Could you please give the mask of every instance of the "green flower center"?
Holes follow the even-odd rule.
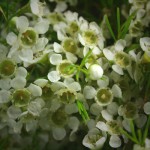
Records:
[[[66,52],[69,52],[75,54],[77,50],[77,46],[73,39],[69,38],[68,38],[64,40],[62,44],[63,47]]]
[[[66,123],[68,119],[68,117],[65,111],[61,108],[60,108],[55,112],[53,113],[51,118],[54,123],[59,126],[64,126]]]
[[[107,131],[111,133],[109,134],[120,134],[119,127],[118,123],[115,121],[110,121],[106,123],[108,125],[109,131]]]
[[[68,30],[70,34],[75,34],[79,29],[79,27],[76,22],[71,22],[69,26],[69,29]]]
[[[103,136],[101,135],[97,133],[98,134],[89,135],[88,138],[90,142],[90,143],[94,144]]]
[[[3,60],[0,64],[0,74],[3,76],[10,76],[14,74],[16,67],[15,63],[11,60],[7,59]]]
[[[73,103],[75,101],[76,97],[76,93],[74,91],[67,89],[62,89],[57,92],[57,93],[61,102],[63,102],[65,104]]]
[[[97,93],[96,98],[97,96],[97,102],[101,105],[107,105],[111,102],[112,102],[113,97],[112,93],[109,89],[105,88],[106,89],[100,89]]]
[[[131,63],[129,56],[125,53],[124,52],[120,52],[115,55],[115,60],[117,64],[123,68],[124,68],[130,65]]]
[[[74,73],[75,72],[70,69],[72,65],[72,63],[67,61],[65,61],[61,63],[57,66],[57,68],[61,75],[65,77],[70,76],[74,74]]]
[[[23,33],[22,33],[21,37],[21,41],[23,45],[27,46],[31,46],[35,44],[37,40],[37,33],[32,29],[28,29],[28,30]]]
[[[129,119],[133,119],[136,115],[137,113],[137,109],[135,104],[131,102],[130,102],[125,105],[125,109],[124,113],[125,117]]]
[[[53,94],[53,93],[50,87],[48,86],[46,86],[42,88],[42,98],[45,100],[50,100],[50,98]]]
[[[20,107],[26,106],[29,102],[31,97],[31,95],[29,91],[25,89],[18,89],[20,90],[16,90],[13,94],[13,99],[15,106]]]
[[[98,36],[97,35],[94,31],[90,30],[86,30],[88,31],[83,32],[83,37],[85,41],[85,43],[91,45],[96,44],[98,40]]]

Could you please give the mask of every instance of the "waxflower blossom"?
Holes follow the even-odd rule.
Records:
[[[76,150],[83,149],[83,145],[86,149],[97,150],[102,149],[117,149],[150,150],[150,137],[149,133],[150,117],[150,104],[149,99],[150,81],[149,77],[150,49],[150,34],[149,30],[150,22],[150,0],[130,0],[122,5],[119,1],[116,18],[111,8],[112,3],[107,9],[104,2],[96,6],[97,2],[91,3],[86,3],[85,7],[79,7],[85,2],[74,0],[50,0],[46,1],[36,0],[30,0],[28,4],[14,13],[10,14],[13,5],[6,11],[4,6],[0,10],[5,19],[1,18],[2,22],[0,28],[1,35],[0,42],[0,136],[2,149],[36,149],[49,149],[56,150],[64,148],[74,149],[74,144]],[[96,9],[95,16],[89,12],[91,8]],[[22,6],[14,2],[15,6]],[[78,11],[80,8],[87,9]],[[98,7],[101,13],[97,11]]]

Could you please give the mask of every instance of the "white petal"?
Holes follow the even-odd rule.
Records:
[[[61,45],[55,42],[54,41],[53,48],[54,46],[54,50],[56,53],[60,53],[63,52],[63,49]]]
[[[24,49],[20,52],[19,57],[20,59],[25,62],[31,62],[33,59],[33,51],[30,49],[26,50]]]
[[[13,79],[12,78],[11,85],[14,89],[21,89],[25,87],[26,83],[26,79],[24,77],[18,76],[16,77]]]
[[[148,116],[150,113],[150,102],[148,102],[144,104],[144,111]]]
[[[104,88],[108,86],[109,84],[109,78],[108,77],[104,75],[101,79],[97,80],[97,83],[100,88]]]
[[[27,18],[28,17],[22,16],[21,16],[17,18],[16,25],[19,31],[20,30],[22,32],[24,32],[27,28],[29,26],[29,22]]]
[[[64,2],[58,2],[55,9],[56,12],[62,12],[66,10],[67,8],[67,4]]]
[[[60,76],[58,72],[56,71],[52,71],[48,73],[48,79],[52,82],[56,82],[60,80]]]
[[[39,116],[41,111],[41,107],[40,104],[34,101],[32,101],[29,105],[27,109],[29,113],[30,113],[34,116]]]
[[[6,38],[7,42],[9,45],[13,45],[17,40],[17,37],[15,33],[11,32],[9,33],[8,34]]]
[[[30,5],[32,13],[38,15],[40,12],[38,4],[39,0],[31,0]]]
[[[111,121],[113,118],[111,114],[109,114],[107,110],[102,110],[101,113],[103,118],[107,121]]]
[[[119,106],[118,106],[116,102],[113,102],[107,106],[107,110],[109,113],[109,114],[113,115],[117,115]]]
[[[144,38],[140,38],[140,45],[143,51],[148,51],[150,47],[150,38],[148,37],[142,37]]]
[[[50,58],[49,59],[51,64],[55,65],[59,65],[62,61],[62,55],[60,54],[54,54],[50,55]]]
[[[9,78],[3,78],[5,79],[1,79],[0,82],[0,88],[5,90],[9,90],[11,87],[11,79]]]
[[[31,120],[27,122],[26,125],[26,130],[27,132],[32,131],[34,131],[37,127],[37,120]]]
[[[114,60],[114,55],[110,50],[105,48],[104,50],[103,48],[103,53],[105,57],[109,60]]]
[[[122,98],[122,92],[120,87],[116,84],[114,84],[112,88],[112,90],[114,97],[121,98]]]
[[[48,80],[44,79],[38,79],[34,81],[34,83],[42,88],[48,83]]]
[[[41,96],[42,95],[42,91],[41,87],[40,87],[36,85],[31,83],[28,88],[28,89],[32,94],[34,96]]]
[[[71,61],[72,63],[76,63],[78,58],[73,54],[69,52],[67,52],[66,55],[67,60]]]
[[[72,89],[76,91],[80,91],[81,90],[81,86],[78,82],[74,82],[68,85],[69,90],[70,89]]]
[[[115,49],[118,51],[123,51],[123,49],[124,49],[126,45],[126,41],[121,39],[117,41],[115,45]]]
[[[71,114],[79,112],[78,111],[77,105],[74,103],[70,104],[67,104],[65,107],[65,111],[67,114]]]
[[[96,121],[93,119],[91,119],[87,121],[87,126],[90,131],[92,129],[95,128],[96,124]]]
[[[6,103],[10,101],[10,92],[6,90],[1,90],[0,93],[0,103]]]
[[[120,75],[123,75],[124,74],[122,68],[121,67],[117,65],[113,65],[112,68],[114,71]]]
[[[85,86],[83,90],[84,97],[87,99],[93,99],[94,98],[96,94],[96,90],[91,86]]]
[[[121,142],[120,138],[116,135],[112,135],[110,138],[109,145],[114,148],[117,148],[121,146]]]
[[[55,82],[51,84],[51,90],[55,92],[63,88],[66,88],[66,85],[62,82],[58,82],[60,81],[56,82]]]
[[[44,34],[48,31],[49,27],[49,25],[48,21],[41,21],[37,23],[34,28],[35,28],[36,31],[40,34]]]
[[[80,123],[78,119],[76,118],[78,117],[70,117],[68,123],[68,127],[69,125],[70,129],[75,130],[77,130],[79,126]]]
[[[64,140],[62,139],[66,136],[66,132],[64,128],[55,128],[57,127],[53,128],[52,133],[55,140]]]
[[[102,110],[102,107],[96,103],[93,103],[90,108],[90,111],[93,115],[97,115],[96,116],[100,114]]]
[[[17,69],[15,75],[16,77],[20,77],[18,76],[23,77],[25,78],[27,75],[28,74],[26,69],[24,67],[20,67],[18,68]]]
[[[140,114],[139,113],[138,118],[135,119],[136,126],[139,128],[145,127],[144,126],[147,121],[147,116],[144,114]]]
[[[8,116],[13,119],[14,119],[18,118],[21,114],[22,113],[21,109],[17,107],[12,105],[12,106],[9,107],[7,111]]]
[[[97,128],[103,131],[108,131],[108,127],[107,126],[104,122],[100,121],[96,124],[96,126]]]

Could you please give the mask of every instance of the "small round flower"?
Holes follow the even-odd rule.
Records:
[[[69,69],[73,67],[70,66],[74,65],[69,61],[67,60],[63,60],[57,67],[57,71],[59,72],[61,76],[67,78],[68,77],[72,77],[74,75],[75,71],[76,70]]]
[[[119,52],[115,54],[115,59],[116,65],[117,63],[120,67],[125,68],[129,66],[130,64],[131,66],[131,61],[129,56],[127,56],[129,55],[123,52]]]
[[[89,72],[89,78],[93,80],[97,80],[101,78],[103,75],[103,70],[101,66],[97,64],[94,64],[90,66],[88,70]]]
[[[57,92],[56,93],[58,96],[61,102],[65,104],[73,103],[74,102],[76,98],[76,94],[77,94],[74,90],[70,89],[61,89]]]
[[[8,77],[12,76],[15,72],[16,68],[16,66],[15,62],[10,59],[5,59],[1,62],[0,63],[0,75],[3,77]]]
[[[91,149],[98,149],[102,148],[106,140],[107,136],[105,132],[101,132],[101,131],[95,128],[93,128],[93,130],[92,128],[84,138],[82,142],[84,146],[85,146]]]
[[[31,98],[31,93],[26,89],[19,89],[15,91],[14,92],[12,96],[13,100],[15,106],[19,107],[23,107],[27,105],[28,105],[29,102]]]
[[[71,38],[67,38],[63,40],[65,41],[62,42],[62,46],[66,52],[69,52],[75,54],[77,51],[77,46],[75,41]]]
[[[52,114],[51,119],[54,124],[58,126],[63,126],[67,123],[68,119],[68,116],[66,112],[61,108],[58,109]]]
[[[113,99],[113,95],[112,91],[108,88],[102,88],[98,90],[95,98],[96,102],[101,106],[105,106],[111,103]]]
[[[20,41],[23,46],[27,47],[34,46],[32,45],[36,44],[38,38],[38,34],[36,32],[33,28],[27,28],[25,32],[24,30],[24,32],[20,34]]]

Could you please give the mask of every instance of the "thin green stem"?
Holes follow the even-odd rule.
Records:
[[[112,37],[113,37],[114,41],[116,41],[116,38],[111,26],[108,18],[106,14],[105,19],[106,23],[108,28],[110,32]]]
[[[118,7],[117,9],[117,23],[118,33],[118,37],[119,39],[120,29],[120,11]]]
[[[144,145],[145,140],[148,134],[148,132],[150,124],[150,116],[149,114],[148,118],[145,128],[143,136],[143,139],[142,144]]]
[[[130,120],[130,125],[132,136],[137,140],[138,140],[136,135],[134,125],[133,120]]]
[[[137,129],[139,130],[137,132],[140,145],[142,145],[142,133],[141,129]]]
[[[134,143],[139,144],[138,140],[134,138],[130,135],[124,130],[121,128],[119,129],[121,134],[123,134],[129,139],[134,142]]]

